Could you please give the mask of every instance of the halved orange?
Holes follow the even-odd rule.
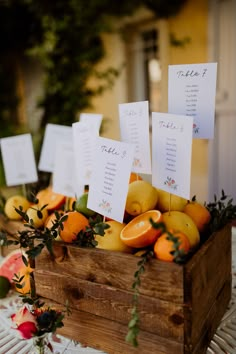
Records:
[[[40,205],[47,205],[46,207],[48,211],[59,209],[65,202],[66,197],[64,195],[57,193],[53,191],[51,186],[47,187],[48,188],[43,189],[36,194],[36,198],[38,199]]]
[[[131,247],[138,248],[142,248],[154,244],[157,239],[161,234],[163,230],[153,228],[150,219],[157,223],[162,221],[162,215],[160,211],[156,210],[149,210],[133,218],[122,230],[120,236],[121,240],[127,245]]]

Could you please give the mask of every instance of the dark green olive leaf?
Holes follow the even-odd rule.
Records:
[[[37,216],[40,220],[41,219],[43,218],[43,214],[42,214],[41,210],[37,210]]]

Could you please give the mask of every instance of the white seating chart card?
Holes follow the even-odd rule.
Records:
[[[190,200],[191,159],[192,149],[192,132],[193,118],[190,117],[165,113],[152,113],[152,129],[153,133],[152,138],[153,145],[152,154],[153,171],[152,178],[152,184],[157,188]]]
[[[80,189],[76,184],[75,172],[74,153],[73,144],[72,140],[69,144],[68,142],[57,143],[55,155],[55,159],[53,175],[52,182],[52,188],[54,192],[62,194],[68,197],[73,197],[80,196],[84,191],[84,186],[80,186]]]
[[[150,147],[149,124],[149,108],[148,101],[143,101],[139,102],[135,102],[129,103],[119,104],[119,111],[120,125],[121,141],[129,143],[134,144],[135,148],[134,159],[132,169],[132,171],[138,173],[151,174],[151,166]]]
[[[202,64],[176,65],[170,65],[168,75],[168,112],[170,113],[184,115],[193,117],[193,138],[213,139],[214,135],[215,100],[216,91],[217,63],[204,63]]]
[[[70,142],[72,141],[72,127],[61,125],[48,123],[46,127],[43,142],[39,161],[38,168],[40,171],[49,172],[53,173],[54,167],[55,157],[55,153],[57,142],[63,142],[61,141]]]
[[[129,179],[134,156],[134,145],[100,137],[98,137],[94,156],[93,171],[89,189],[88,202],[88,207],[104,216],[111,218],[119,222],[123,222],[127,193],[128,191]]]
[[[98,135],[98,131],[96,126],[92,125],[88,122],[78,122],[72,124],[73,136],[73,141],[75,157],[75,164],[76,180],[79,185],[89,185],[90,183],[92,171],[92,162],[95,145],[96,139]]]
[[[101,125],[103,117],[103,115],[102,114],[88,113],[81,113],[80,116],[80,122],[88,122],[92,124],[97,128],[98,132],[99,132]]]
[[[15,186],[23,184],[38,182],[38,178],[33,147],[31,134],[23,134],[11,137],[3,138],[0,140],[1,144],[1,148],[3,163],[6,181],[7,186]]]

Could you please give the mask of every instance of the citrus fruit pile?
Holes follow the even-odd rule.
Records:
[[[166,261],[174,261],[173,252],[177,244],[179,250],[187,253],[196,249],[200,243],[200,237],[206,228],[210,221],[211,217],[210,213],[206,207],[196,201],[189,201],[176,195],[171,194],[156,188],[149,182],[144,180],[141,176],[132,172],[130,176],[127,195],[123,222],[121,223],[111,219],[104,221],[110,226],[105,231],[105,236],[96,235],[97,248],[137,254],[138,250],[152,248],[156,258]],[[36,197],[39,203],[33,205],[25,198],[21,196],[15,196],[11,197],[6,201],[5,208],[5,214],[10,219],[19,220],[21,216],[14,209],[19,208],[27,214],[29,218],[37,228],[51,228],[55,224],[56,216],[55,211],[63,218],[62,227],[58,228],[58,237],[55,239],[70,243],[74,241],[80,231],[84,231],[89,227],[90,219],[96,217],[97,213],[87,207],[88,195],[88,190],[77,198],[67,198],[63,195],[54,192],[50,186],[37,193]]]

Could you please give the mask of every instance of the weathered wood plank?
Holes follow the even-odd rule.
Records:
[[[139,347],[135,348],[130,344],[126,343],[125,338],[127,331],[127,326],[111,320],[107,319],[88,313],[82,311],[74,310],[70,316],[65,318],[65,326],[57,332],[69,338],[79,341],[83,345],[92,347],[103,351],[109,354],[138,354],[142,353],[155,354],[183,354],[184,352],[183,344],[141,330],[138,337]],[[52,302],[52,306],[60,307],[60,304]]]
[[[42,296],[57,302],[64,303],[68,301],[72,310],[76,309],[97,315],[127,325],[131,317],[133,294],[131,290],[127,291],[118,289],[110,286],[98,284],[72,277],[66,277],[57,273],[47,272],[38,270],[35,274],[37,293]],[[184,338],[184,327],[183,306],[174,303],[161,300],[157,298],[140,295],[139,300],[140,328],[147,331],[182,342]]]
[[[185,303],[191,305],[186,307],[185,318],[189,319],[185,325],[190,327],[187,329],[189,342],[194,346],[199,342],[201,335],[202,329],[205,325],[206,319],[210,310],[224,287],[226,282],[231,276],[231,233],[229,229],[225,228],[222,232],[217,233],[210,238],[184,267],[185,275]],[[191,306],[191,315],[186,313]],[[230,294],[226,297],[229,298]]]
[[[80,248],[70,245],[65,245],[55,241],[54,247],[57,258],[63,258],[62,253],[64,249],[64,259],[60,262],[51,261],[47,251],[43,251],[41,255],[36,260],[36,269],[43,269],[48,272],[55,272],[62,274],[66,277],[70,277],[77,278],[99,284],[103,284],[124,290],[131,289],[134,278],[134,274],[137,269],[138,258],[132,255],[119,252],[106,251],[99,249],[86,249]],[[146,265],[146,270],[142,276],[142,283],[140,289],[140,293],[147,296],[151,296],[168,301],[172,301],[176,303],[182,304],[184,299],[183,288],[183,267],[173,263],[163,262],[153,259]]]
[[[186,351],[185,354],[193,354],[206,353],[208,347],[210,342],[214,335],[219,325],[221,320],[224,315],[228,305],[231,298],[231,289],[232,291],[231,282],[231,276],[225,283],[224,287],[218,295],[209,311],[206,316],[204,324],[199,332],[198,340],[193,347],[195,349],[191,351]]]

